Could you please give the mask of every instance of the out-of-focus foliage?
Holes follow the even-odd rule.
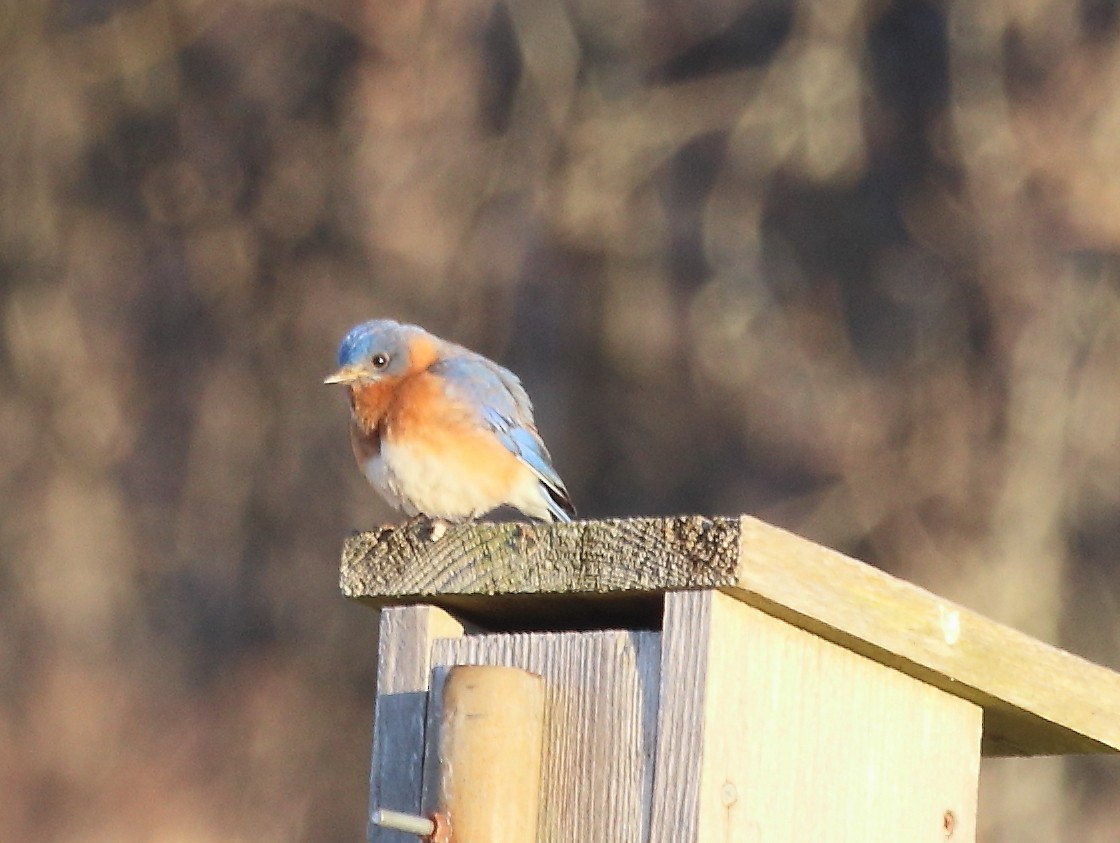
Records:
[[[1111,0],[802,0],[515,0],[290,3],[211,0],[8,0],[0,18],[0,841],[345,841],[363,833],[374,615],[337,596],[336,559],[345,533],[389,518],[350,463],[342,396],[320,385],[344,329],[372,315],[409,319],[496,357],[524,375],[554,457],[584,515],[754,512],[1115,668],[1120,659],[1120,12]],[[1120,835],[1120,774],[1115,762],[992,764],[983,785],[984,840],[1113,841]]]

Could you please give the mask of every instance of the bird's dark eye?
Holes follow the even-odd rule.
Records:
[[[379,353],[372,356],[372,363],[375,369],[383,369],[389,362],[388,356],[384,354]]]

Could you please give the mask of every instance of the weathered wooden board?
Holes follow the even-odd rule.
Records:
[[[690,516],[597,521],[558,525],[512,523],[453,526],[435,542],[424,524],[355,535],[345,546],[340,583],[346,595],[379,603],[424,602],[455,608],[495,628],[547,628],[655,625],[655,597],[668,591],[718,588],[772,615],[984,708],[984,753],[989,755],[1090,753],[1120,751],[1120,675],[1035,640],[872,567],[749,517],[712,519]]]
[[[672,589],[711,588],[734,582],[740,531],[737,519],[674,518],[580,522],[563,526],[516,522],[451,526],[434,542],[430,526],[423,523],[353,535],[347,542],[343,554],[340,585],[345,596],[373,600],[376,604],[427,602],[451,608],[496,629],[655,628],[661,621],[660,593]],[[506,598],[498,603],[484,599],[498,593]]]
[[[662,693],[650,843],[689,841],[737,841],[863,843],[974,841],[982,712],[979,707],[824,640],[719,592],[677,592],[667,597],[662,660]]]
[[[375,704],[370,785],[370,803],[372,811],[379,808],[416,813],[421,805],[424,753],[424,727],[427,715],[432,645],[437,638],[447,639],[461,635],[464,629],[456,620],[440,609],[428,606],[390,608],[380,614],[377,694]],[[373,843],[415,843],[415,836],[370,825],[366,838]]]
[[[644,843],[648,840],[650,795],[652,784],[660,654],[658,632],[598,631],[594,632],[481,634],[435,641],[432,652],[433,680],[427,731],[428,756],[425,762],[424,810],[435,809],[439,766],[434,758],[441,712],[438,707],[447,666],[463,664],[486,664],[519,667],[545,678],[546,716],[541,774],[540,819],[537,843]]]

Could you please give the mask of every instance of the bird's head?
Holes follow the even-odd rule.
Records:
[[[426,332],[416,326],[406,325],[390,320],[373,320],[356,326],[349,331],[343,339],[338,350],[338,369],[323,380],[325,384],[339,383],[349,385],[365,382],[370,383],[405,375],[413,366],[420,351],[429,345]]]

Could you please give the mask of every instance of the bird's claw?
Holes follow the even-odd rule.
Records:
[[[440,540],[447,531],[449,525],[447,521],[438,518],[431,520],[429,536],[430,541],[434,543]]]

